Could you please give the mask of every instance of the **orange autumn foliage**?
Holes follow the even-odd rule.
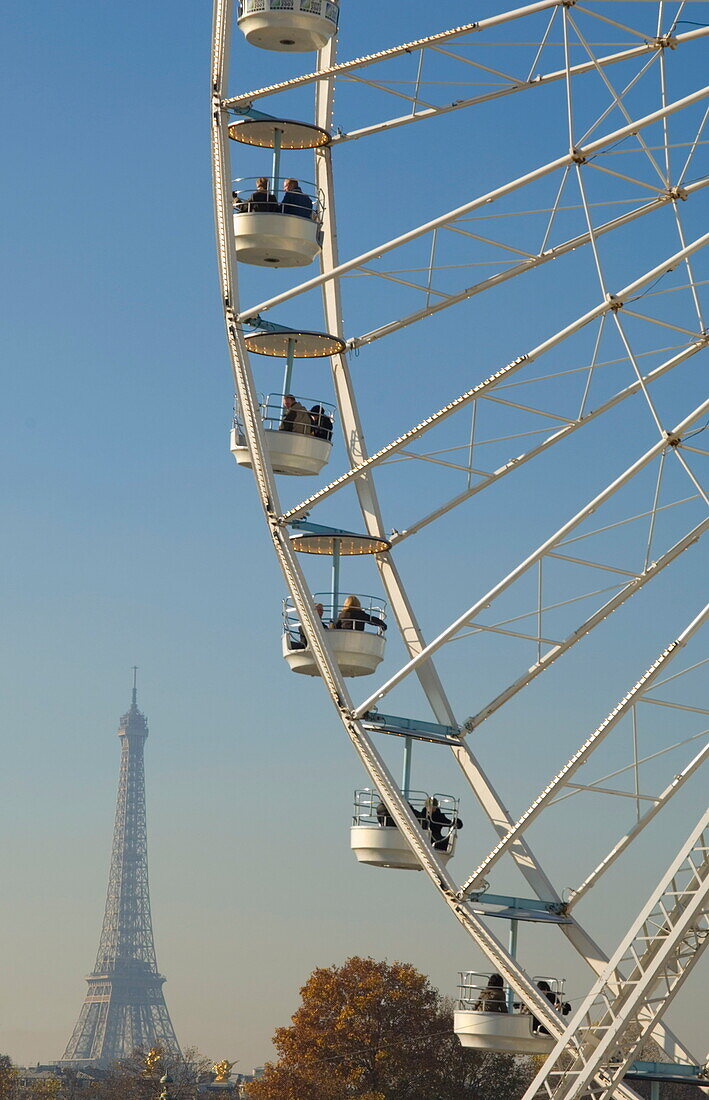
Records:
[[[409,964],[377,962],[369,958],[352,957],[342,965],[316,969],[301,990],[302,1003],[292,1018],[292,1026],[277,1029],[274,1039],[279,1061],[267,1064],[264,1076],[248,1085],[247,1100],[457,1100],[485,1100],[488,1092],[479,1088],[481,1075],[491,1079],[491,1069],[505,1090],[498,1094],[508,1100],[522,1093],[515,1090],[521,1072],[514,1059],[504,1056],[484,1056],[461,1048],[452,1030],[451,1009],[426,977]]]

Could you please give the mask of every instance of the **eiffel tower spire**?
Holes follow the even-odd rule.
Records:
[[[162,992],[165,979],[158,973],[152,926],[148,877],[144,766],[144,745],[148,735],[147,720],[137,707],[136,667],[134,667],[131,709],[120,720],[121,759],[113,843],[104,920],[94,969],[87,979],[89,988],[78,1020],[60,1063],[64,1065],[91,1064],[108,1064],[131,1055],[137,1049],[160,1047],[168,1058],[181,1058],[181,1053]]]

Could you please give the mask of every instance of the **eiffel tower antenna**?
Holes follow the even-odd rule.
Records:
[[[148,735],[147,720],[137,707],[137,666],[133,666],[132,705],[121,719],[118,732],[121,743],[121,758],[113,844],[104,919],[95,966],[88,978],[88,991],[77,1022],[60,1063],[65,1066],[106,1065],[131,1056],[136,1049],[148,1050],[158,1046],[169,1059],[181,1059],[181,1053],[164,998],[162,987],[165,979],[158,973],[152,927],[148,875],[144,764],[144,745]]]

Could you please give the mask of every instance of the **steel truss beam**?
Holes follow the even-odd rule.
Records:
[[[226,99],[222,105],[238,113],[261,99],[333,77],[344,76],[359,69],[397,57],[433,47],[437,44],[466,34],[485,30],[493,22],[504,20],[504,15],[492,21],[484,20],[393,48],[326,68]],[[545,85],[566,78],[566,69],[531,76],[527,79],[513,80],[508,87],[440,106],[434,106],[347,133],[338,133],[333,136],[333,145],[353,140],[476,105],[520,91]],[[665,38],[657,38],[628,49],[604,56],[570,67],[570,75],[577,76],[593,70],[596,66],[605,67],[663,50],[669,44]],[[671,37],[673,48],[709,34],[709,28],[700,27]],[[532,6],[534,10],[561,7],[563,0],[555,0],[549,4]],[[519,14],[509,13],[510,18],[518,18],[531,12],[521,8]]]
[[[472,33],[484,30],[541,11],[561,6],[566,0],[539,0],[539,2],[495,16],[489,19],[473,22],[346,62],[335,64],[333,51],[326,47],[319,56],[320,67],[317,71],[223,100],[221,106],[227,109],[237,109],[249,105],[257,99],[317,82],[331,82],[335,76],[397,57]]]
[[[475,888],[482,878],[507,851],[514,838],[524,832],[547,805],[600,745],[620,721],[654,684],[656,680],[709,618],[709,605],[706,605],[678,637],[665,649],[631,689],[553,778],[519,818],[513,827],[498,843],[464,883],[460,893],[466,895]],[[655,814],[682,785],[674,781],[666,793],[658,799],[651,813]],[[612,861],[605,857],[604,870],[610,866]],[[696,762],[704,758],[705,749]],[[621,853],[616,849],[614,859]]]
[[[312,510],[315,505],[385,461],[433,428],[472,402],[485,396],[516,373],[592,321],[615,308],[623,308],[622,301],[667,268],[674,258],[670,259],[640,280],[611,297],[543,343],[508,364],[369,457],[357,454],[350,470],[283,514],[280,522],[287,524]],[[420,520],[389,536],[393,544],[403,541],[445,513],[476,494],[574,432],[597,418],[709,345],[709,334],[703,334],[686,348],[637,380],[622,389],[595,409],[566,424],[533,448],[515,457],[495,471],[484,475],[481,481],[458,494]],[[702,242],[709,242],[709,233]]]
[[[709,399],[707,399],[647,451],[643,455],[513,570],[449,626],[360,705],[355,712],[358,717],[373,707],[414,669],[435,652],[525,573],[582,522],[666,449],[681,439],[684,432],[709,411]]]
[[[259,304],[242,311],[237,319],[241,322],[245,322],[307,291],[322,285],[360,266],[451,222],[471,212],[544,177],[559,169],[584,161],[607,146],[636,133],[650,125],[709,97],[709,85],[698,91],[671,103],[604,136],[577,148],[573,148],[566,154],[538,168],[389,241],[385,242],[366,252]],[[321,154],[325,158],[328,152],[327,147]]]
[[[354,348],[365,346],[434,314],[478,295],[573,251],[589,243],[592,239],[592,233],[586,232],[543,251],[460,291],[446,296],[442,301],[432,303],[403,317],[381,326],[359,337],[351,337],[347,342],[349,347]],[[608,221],[593,229],[593,237],[597,238],[664,207],[670,202],[676,205],[679,198],[689,197],[709,184],[709,177],[695,182],[682,189],[682,196],[675,190],[661,194],[644,205]]]
[[[490,92],[440,106],[434,106],[353,131],[334,135],[332,144],[337,145],[394,129],[409,123],[429,119],[507,96],[517,92],[546,85],[566,78],[567,69],[532,76],[526,80],[517,80]],[[592,61],[570,66],[568,71],[570,76],[579,76],[598,68],[602,69],[620,62],[640,57],[650,52],[661,52],[667,45],[666,41],[659,39],[617,53],[600,57]],[[678,35],[675,41],[684,43],[709,34],[709,28],[697,28],[696,30]]]
[[[552,1100],[579,1100],[584,1095],[603,1100],[613,1096],[624,1073],[648,1032],[672,1001],[709,942],[709,814],[707,810],[598,979],[525,1094],[523,1100],[532,1100],[542,1088]]]
[[[709,519],[705,519],[693,528],[667,551],[629,582],[561,642],[545,653],[523,674],[476,714],[467,719],[465,725],[468,730],[475,729],[585,636],[678,557],[682,553],[696,543],[709,528]]]

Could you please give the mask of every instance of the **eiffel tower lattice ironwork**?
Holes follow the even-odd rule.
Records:
[[[159,1047],[168,1058],[181,1058],[180,1048],[170,1019],[162,988],[165,979],[158,973],[152,926],[148,874],[144,763],[144,745],[148,735],[147,720],[138,708],[134,668],[132,705],[121,720],[118,732],[121,742],[121,761],[111,863],[104,919],[95,966],[88,978],[88,991],[78,1020],[60,1063],[64,1065],[110,1063],[133,1054],[135,1050]]]

